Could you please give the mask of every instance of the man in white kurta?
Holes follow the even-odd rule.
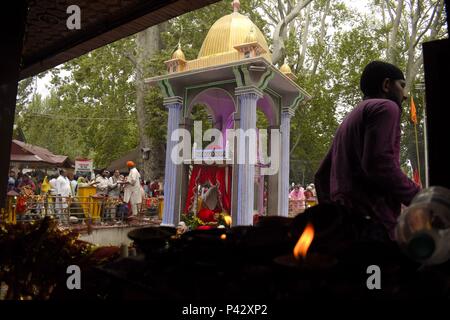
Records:
[[[132,216],[137,216],[138,212],[138,208],[139,208],[142,201],[141,192],[140,178],[140,174],[136,168],[134,162],[128,160],[127,165],[130,170],[126,182],[124,192],[124,202],[126,203],[130,202],[131,207],[132,211]]]
[[[110,187],[110,181],[108,177],[108,172],[107,170],[103,170],[101,174],[95,179],[96,185],[96,193],[100,195],[107,195]]]
[[[57,177],[55,176],[50,179],[49,183],[51,187],[50,191],[50,195],[55,196],[57,193]]]
[[[56,180],[56,187],[57,199],[56,203],[57,213],[61,215],[61,214],[65,213],[66,210],[64,210],[68,207],[67,200],[66,196],[67,197],[72,195],[71,185],[69,180],[67,177],[65,170],[60,170],[60,174],[58,178]]]

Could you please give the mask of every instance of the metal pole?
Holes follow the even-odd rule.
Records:
[[[420,180],[421,175],[420,166],[420,160],[418,144],[418,137],[417,128],[417,124],[414,124],[415,134],[416,145],[417,163],[417,167],[419,178],[419,182]]]
[[[423,109],[424,129],[424,159],[425,165],[424,163],[425,177],[425,187],[427,188],[429,187],[429,183],[428,164],[428,151],[427,132],[427,126],[426,115],[425,108],[426,110],[425,97],[425,92],[422,97],[423,103]]]
[[[423,83],[419,83],[415,85],[416,90],[420,91],[422,94],[423,115],[424,123],[424,130],[423,134],[424,138],[424,160],[425,180],[425,187],[428,188],[429,186],[429,180],[428,159],[428,150],[427,129],[426,109],[425,94],[425,84]]]

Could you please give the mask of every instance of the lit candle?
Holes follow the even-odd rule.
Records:
[[[302,257],[305,258],[308,250],[314,238],[314,228],[312,224],[308,223],[293,250],[294,257],[298,260]]]

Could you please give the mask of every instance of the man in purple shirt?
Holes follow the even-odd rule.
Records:
[[[383,240],[394,237],[394,231],[398,216],[401,210],[401,203],[408,206],[420,188],[403,173],[400,167],[399,155],[400,145],[400,123],[402,110],[401,105],[406,98],[404,89],[406,83],[403,73],[394,65],[379,61],[373,61],[366,66],[361,77],[360,86],[364,96],[363,100],[349,113],[337,130],[330,149],[315,176],[315,182],[319,203],[332,202],[343,205],[351,212],[369,222],[365,224],[370,229],[379,229],[375,232],[384,233]]]

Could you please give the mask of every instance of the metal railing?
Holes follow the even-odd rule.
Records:
[[[307,209],[318,204],[317,199],[316,197],[312,197],[304,200],[295,200],[289,199],[289,215],[295,215],[301,213],[302,213]]]
[[[99,196],[70,196],[66,197],[51,195],[39,195],[21,196],[7,196],[7,206],[1,210],[0,219],[9,223],[15,223],[19,221],[36,221],[48,216],[52,216],[57,219],[62,224],[73,224],[82,223],[88,221],[93,223],[106,222],[116,222],[125,223],[129,214],[128,205],[122,202],[120,198],[115,198]],[[143,214],[153,211],[160,215],[162,208],[162,199],[153,198],[155,199],[147,199],[142,203],[140,213]]]
[[[15,223],[18,221],[34,221],[39,220],[46,216],[52,216],[59,220],[60,224],[73,224],[84,223],[87,221],[94,223],[109,222],[118,222],[122,223],[126,222],[129,214],[127,205],[117,198],[94,196],[86,196],[66,197],[50,195],[33,195],[31,196],[8,196],[6,208],[0,209],[0,220],[10,223]],[[152,212],[162,218],[163,202],[163,198],[146,198],[141,206],[141,213],[150,213]],[[294,215],[302,212],[306,209],[317,204],[316,198],[312,198],[305,200],[289,200],[289,214]],[[25,206],[19,203],[25,199]]]

